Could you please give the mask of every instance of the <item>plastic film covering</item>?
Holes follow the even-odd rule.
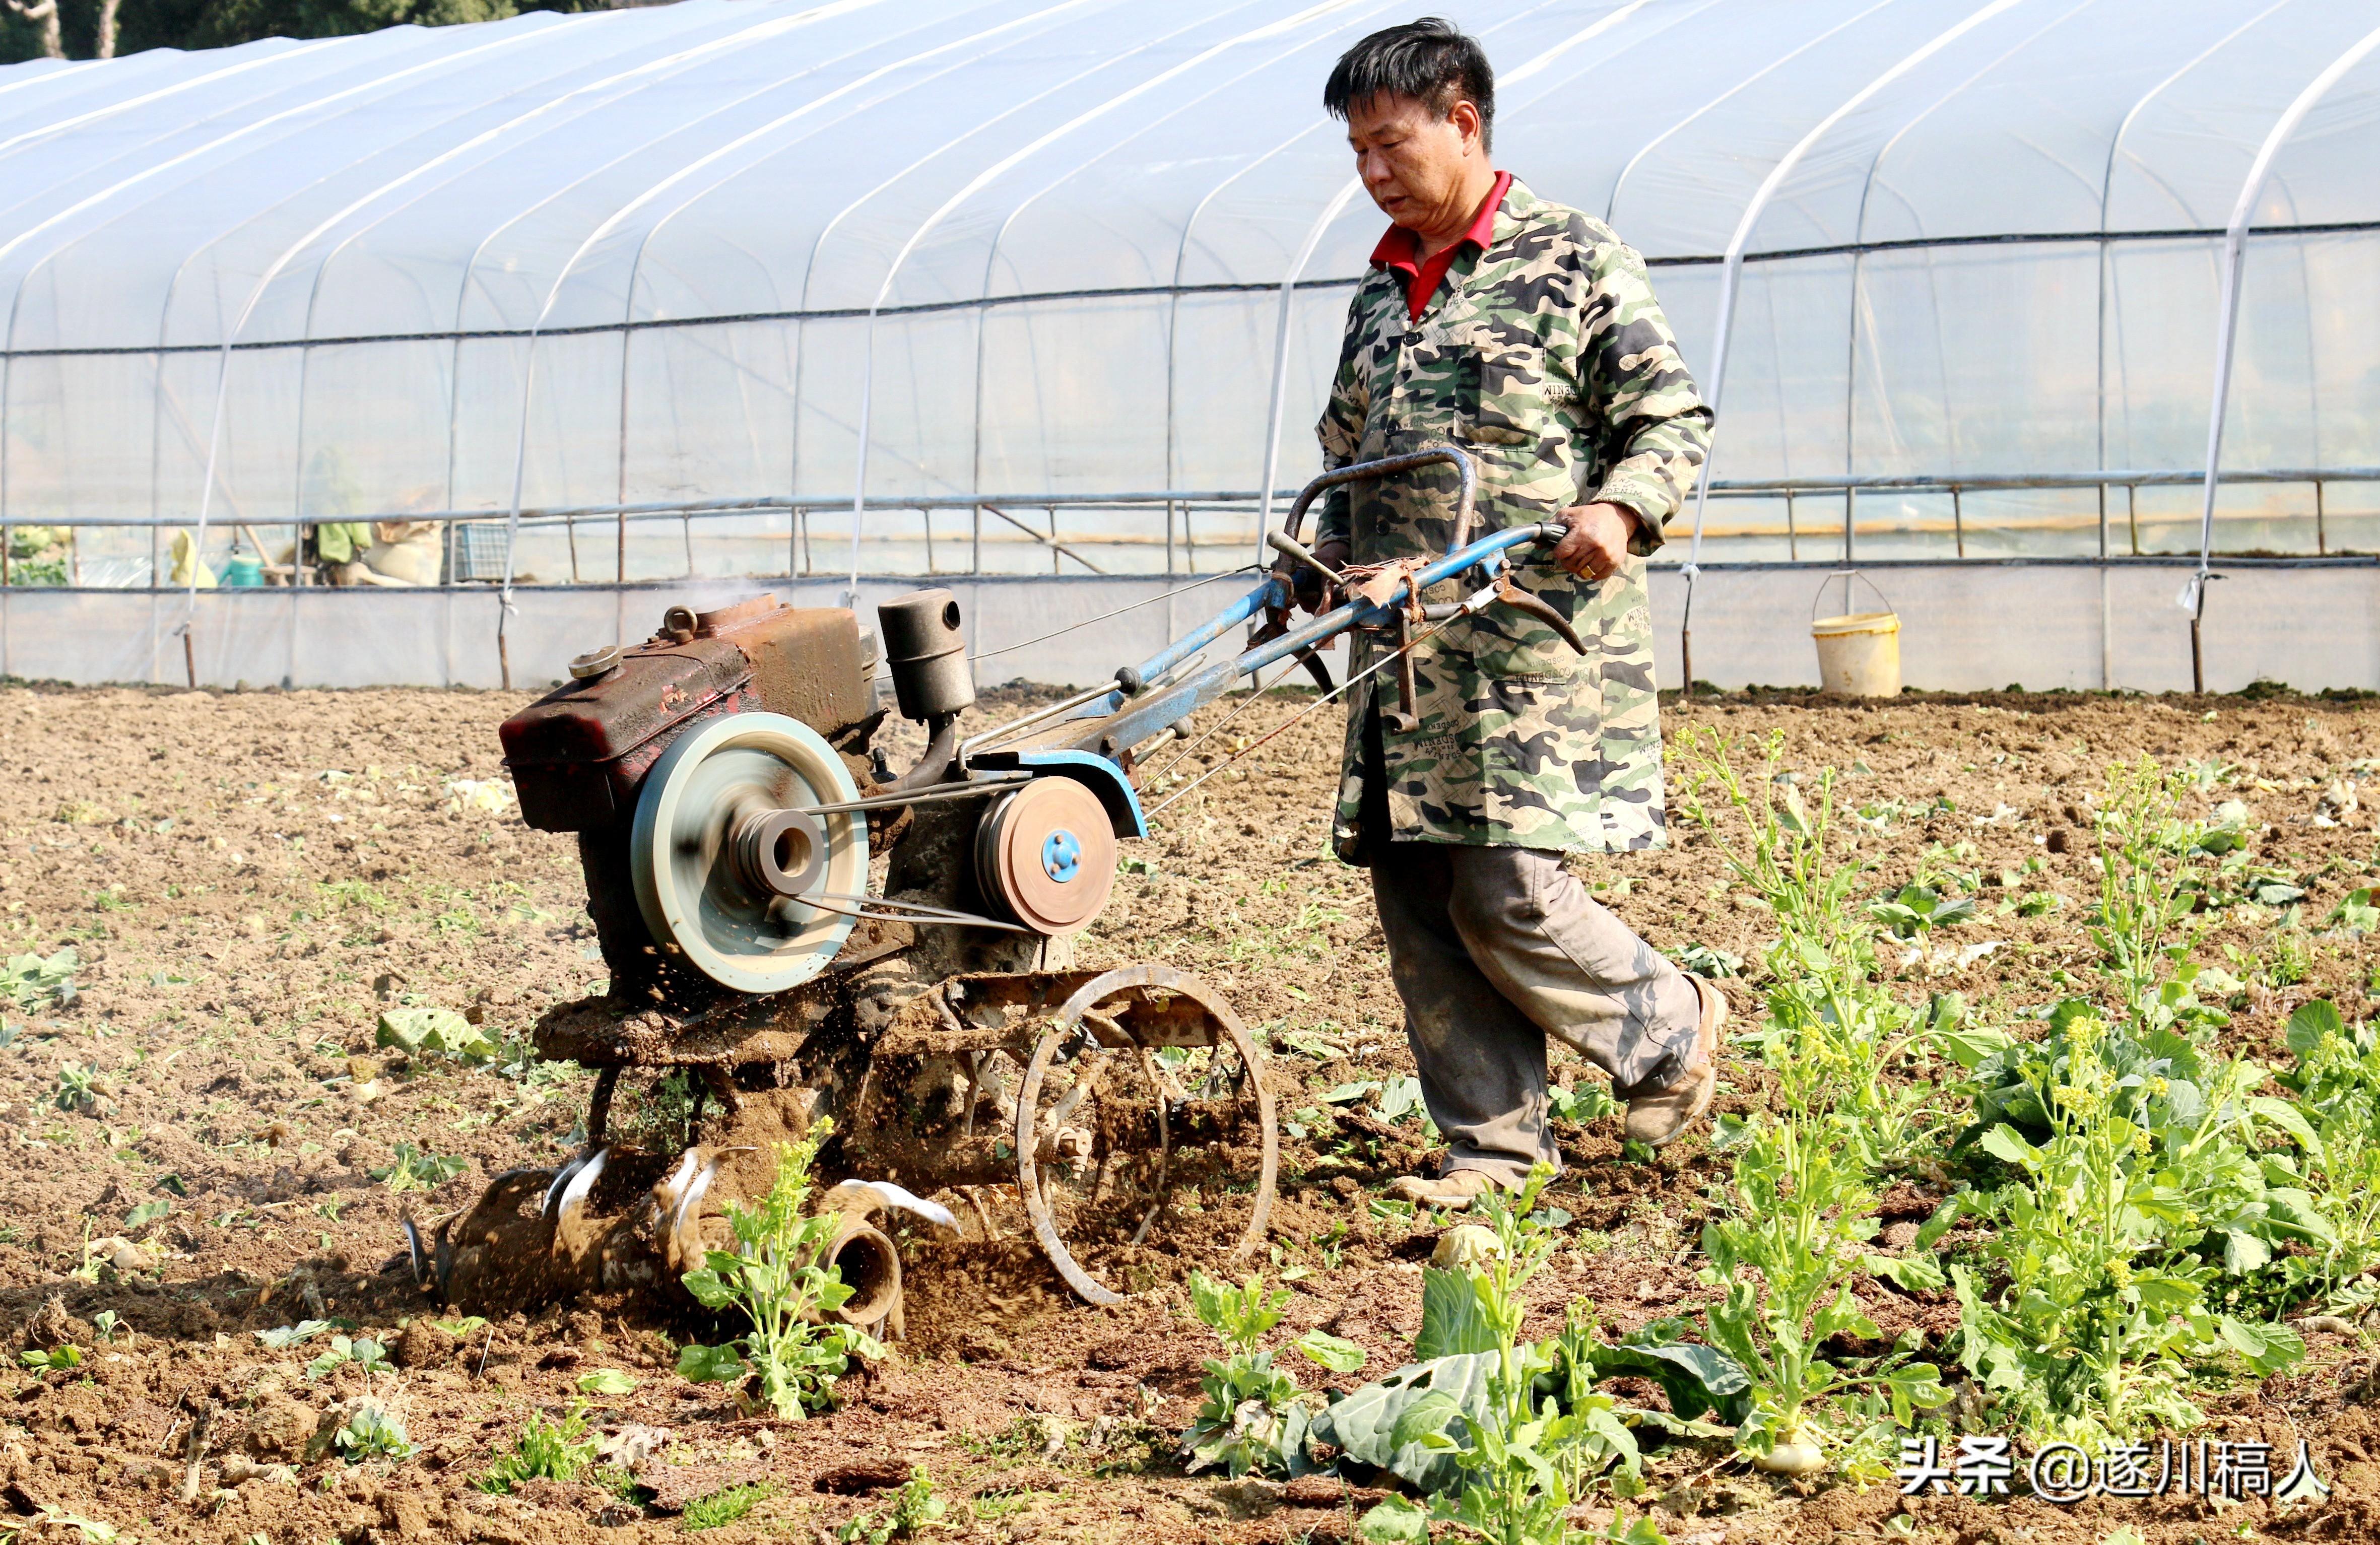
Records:
[[[1262,490],[1304,481],[1347,298],[1380,228],[1318,90],[1342,48],[1414,9],[1376,0],[686,0],[669,6],[0,71],[0,524],[83,523],[72,557],[81,583],[163,584],[173,529],[206,518],[208,556],[288,544],[293,521],[524,514],[512,546],[451,540],[447,577],[590,581],[748,574],[1207,572],[1248,561]],[[2230,221],[2261,150],[2299,97],[2380,25],[2375,0],[1485,0],[1442,7],[1484,40],[1500,75],[1496,157],[1542,194],[1606,219],[1645,257],[1694,367],[1715,365],[1723,290],[1730,321],[1705,558],[2032,556],[2195,553]],[[2272,151],[2236,265],[2240,307],[2221,449],[2227,468],[2325,474],[2225,484],[2215,504],[2216,549],[2330,554],[2380,546],[2380,294],[2368,279],[2380,254],[2380,55],[2342,69]],[[651,519],[707,501],[740,513]],[[1844,493],[1858,478],[1939,483]]]

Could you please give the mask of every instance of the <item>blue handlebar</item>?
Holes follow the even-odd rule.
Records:
[[[1412,594],[1467,571],[1501,554],[1524,544],[1559,541],[1568,529],[1558,522],[1512,527],[1473,541],[1419,568],[1381,604],[1351,601],[1281,636],[1198,672],[1182,682],[1133,698],[1123,687],[1084,706],[1075,718],[1099,718],[1074,739],[1075,746],[1113,757],[1148,738],[1228,691],[1238,679],[1362,625],[1391,622]],[[1284,578],[1272,574],[1206,623],[1118,677],[1134,685],[1154,680],[1269,606],[1284,609],[1291,602]]]

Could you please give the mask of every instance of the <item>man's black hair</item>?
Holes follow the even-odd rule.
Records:
[[[1446,121],[1457,101],[1469,99],[1479,113],[1483,150],[1489,148],[1494,108],[1494,79],[1485,51],[1477,42],[1441,18],[1429,17],[1377,31],[1360,40],[1339,59],[1325,86],[1324,104],[1331,116],[1345,121],[1352,106],[1383,94],[1413,98],[1423,103],[1438,121]]]

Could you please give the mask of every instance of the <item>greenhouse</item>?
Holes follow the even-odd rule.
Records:
[[[641,637],[665,605],[775,590],[792,601],[877,600],[935,577],[970,597],[984,679],[1096,680],[1214,609],[1318,459],[1312,433],[1352,288],[1381,228],[1319,91],[1337,53],[1414,5],[1087,0],[686,0],[671,6],[0,70],[0,286],[9,298],[0,390],[0,517],[12,571],[0,593],[0,673],[84,681],[544,684],[593,632]],[[1720,425],[1705,492],[1654,562],[1662,685],[1678,686],[1690,584],[1693,675],[1726,685],[1815,680],[1806,622],[1832,573],[1855,564],[1901,614],[1909,681],[1922,687],[2188,687],[2200,609],[2205,685],[2380,687],[2380,3],[2364,0],[1548,0],[1442,7],[1486,42],[1500,73],[1495,156],[1543,195],[1607,219],[1644,257]],[[326,588],[288,554],[302,526],[419,555],[410,575]]]

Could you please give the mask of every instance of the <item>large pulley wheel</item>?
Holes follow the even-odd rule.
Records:
[[[1264,1240],[1275,1190],[1279,1152],[1273,1104],[1258,1051],[1229,1005],[1188,973],[1148,964],[1109,971],[1083,985],[1059,1010],[1031,1055],[1017,1099],[1014,1136],[1020,1193],[1039,1246],[1067,1284],[1095,1305],[1123,1301],[1102,1274],[1136,1291],[1135,1252],[1162,1245],[1171,1253],[1202,1255],[1218,1248],[1244,1259]]]
[[[1044,935],[1062,935],[1087,927],[1103,908],[1112,887],[1117,852],[1111,818],[1096,794],[1080,782],[1063,776],[1043,776],[1000,798],[978,825],[975,854],[978,882],[988,900],[1019,922]]]
[[[840,757],[817,731],[785,715],[751,712],[715,718],[678,737],[648,775],[631,830],[630,862],[639,909],[653,938],[716,983],[753,994],[781,992],[816,977],[834,958],[850,932],[867,883],[868,860],[865,815],[852,812],[811,814],[808,808],[855,801],[858,790]]]

